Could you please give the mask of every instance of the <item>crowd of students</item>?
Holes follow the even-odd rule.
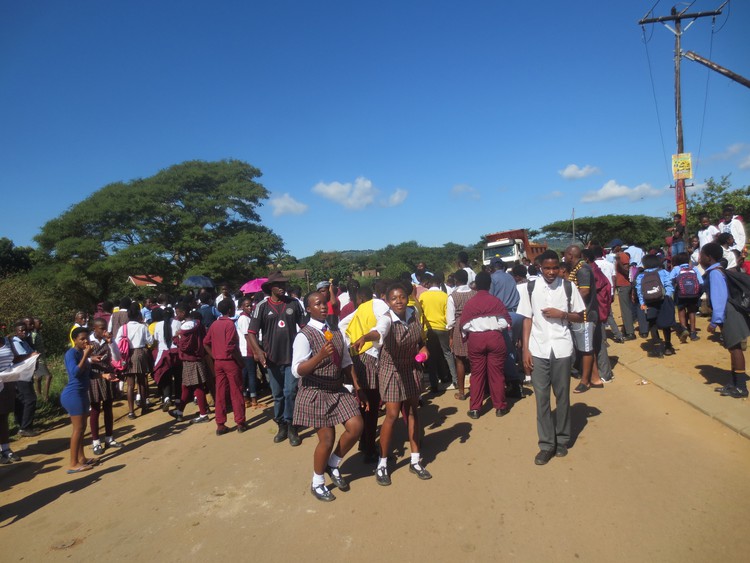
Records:
[[[468,418],[480,418],[487,393],[497,418],[509,414],[512,400],[529,394],[523,383],[531,384],[536,402],[539,453],[533,458],[537,466],[566,455],[570,439],[571,373],[580,379],[571,392],[580,394],[601,387],[614,378],[607,351],[607,327],[615,343],[636,339],[635,330],[652,339],[651,356],[673,355],[672,332],[683,342],[699,339],[695,322],[704,294],[711,309],[710,333],[719,329],[731,359],[732,381],[718,390],[724,396],[742,398],[748,395],[744,362],[745,343],[750,331],[743,296],[742,254],[720,242],[731,229],[739,251],[744,226],[730,211],[713,236],[705,223],[687,252],[672,236],[674,255],[614,240],[608,253],[596,242],[583,249],[571,244],[561,256],[548,250],[531,262],[509,266],[498,256],[476,273],[464,252],[457,256],[458,269],[447,277],[429,271],[423,262],[396,280],[378,280],[366,288],[351,280],[342,288],[332,280],[322,281],[306,296],[278,271],[270,276],[256,295],[231,294],[225,285],[216,298],[207,290],[175,300],[163,294],[139,304],[123,298],[118,309],[102,303],[90,323],[86,312],[77,313],[65,362],[69,378],[60,400],[72,421],[69,474],[91,470],[97,459],[85,456],[84,435],[90,425],[94,456],[122,446],[114,437],[113,403],[124,391],[131,420],[152,410],[149,377],[156,383],[162,410],[179,423],[201,424],[209,422],[209,394],[213,399],[215,435],[247,431],[246,408],[259,408],[258,397],[265,385],[270,386],[277,443],[301,444],[300,428],[313,428],[319,438],[313,457],[312,496],[325,502],[336,498],[326,484],[326,474],[340,492],[350,488],[339,469],[342,459],[357,443],[366,463],[374,463],[377,484],[391,485],[389,461],[394,424],[403,417],[411,450],[409,470],[420,479],[432,478],[421,458],[420,406],[427,385],[431,394],[453,389],[456,401],[469,400]],[[34,385],[50,387],[38,318],[16,322],[15,334],[0,346],[0,373],[13,363],[38,355],[34,381],[6,385],[0,392],[0,462],[19,461],[9,447],[8,415],[12,401],[23,436],[33,436]],[[622,331],[615,321],[611,305],[616,294],[622,314]],[[227,427],[229,402],[235,425]],[[104,438],[100,437],[100,417],[104,417]],[[336,443],[336,426],[345,429]]]

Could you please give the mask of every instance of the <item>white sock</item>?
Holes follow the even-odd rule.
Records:
[[[139,401],[141,400],[141,396],[140,393],[137,393],[136,395],[136,399],[134,400]]]
[[[96,439],[91,442],[93,442],[92,444],[94,447],[100,445],[100,440]]]
[[[329,458],[328,463],[329,466],[333,468],[338,468],[342,460],[342,458],[341,458],[334,453],[332,453]]]
[[[325,479],[324,475],[320,475],[315,473],[313,473],[312,484],[314,488],[316,488],[322,485],[325,485]]]
[[[411,453],[411,464],[414,465],[418,465],[420,461],[420,455],[417,451],[417,453]]]
[[[384,458],[380,456],[377,468],[387,468],[387,457]]]

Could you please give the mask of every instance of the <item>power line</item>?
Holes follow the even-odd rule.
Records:
[[[707,102],[710,82],[711,70],[707,68],[706,84],[705,89],[703,111],[701,122],[698,153],[696,163],[699,166],[701,162],[702,142],[707,108]],[[713,47],[714,31],[716,18],[715,15],[712,19],[712,26],[710,44],[708,59],[713,60],[712,53]]]
[[[656,94],[652,68],[647,43],[645,40],[645,26],[642,26],[642,30],[644,41],[644,45],[648,66],[654,104],[656,113],[663,156],[667,178],[667,184],[671,185],[671,171],[668,163],[666,150],[664,140],[664,136],[662,128],[658,104],[658,99]]]

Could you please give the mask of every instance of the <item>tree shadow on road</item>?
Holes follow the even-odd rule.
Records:
[[[5,528],[19,521],[56,500],[66,493],[75,493],[100,480],[103,475],[113,473],[122,469],[126,465],[118,465],[103,469],[96,468],[88,472],[72,475],[70,481],[38,491],[24,498],[4,506],[0,510],[0,528]]]
[[[569,444],[569,447],[573,447],[579,436],[587,424],[589,418],[600,415],[602,412],[599,408],[588,405],[584,403],[576,403],[571,406],[571,436]]]
[[[705,385],[724,385],[731,382],[730,372],[727,370],[719,368],[713,365],[696,365],[695,367],[699,372],[699,374],[706,380]]]

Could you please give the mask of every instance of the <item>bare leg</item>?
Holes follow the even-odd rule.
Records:
[[[83,439],[86,427],[86,415],[72,415],[71,418],[72,431],[70,449],[70,465],[69,469],[79,469],[84,466],[85,462],[87,461],[83,453]]]
[[[314,452],[314,472],[318,475],[324,474],[335,442],[335,428],[319,428],[317,431],[319,441]]]
[[[364,425],[362,416],[358,415],[347,420],[344,424],[345,431],[341,436],[334,452],[337,456],[343,458],[357,442],[362,433]]]
[[[381,428],[380,435],[380,442],[381,458],[387,458],[390,450],[390,444],[393,431],[393,426],[400,413],[401,403],[399,402],[387,402],[385,406],[386,412]]]
[[[135,375],[126,375],[125,378],[127,385],[127,395],[128,411],[133,414],[134,411],[134,406],[135,384]]]
[[[591,384],[594,361],[594,356],[593,352],[586,352],[588,353],[581,352],[581,384],[582,384],[588,387]],[[596,382],[597,384],[601,382],[601,380]]]
[[[411,399],[405,403],[408,414],[408,435],[411,453],[419,453],[420,429],[418,413],[418,399]]]
[[[465,381],[466,369],[465,358],[460,356],[456,356],[455,359],[456,371],[458,388],[458,392],[457,396],[465,396]]]
[[[45,401],[49,402],[49,397],[50,389],[52,378],[51,376],[45,376],[45,382],[44,395]]]

